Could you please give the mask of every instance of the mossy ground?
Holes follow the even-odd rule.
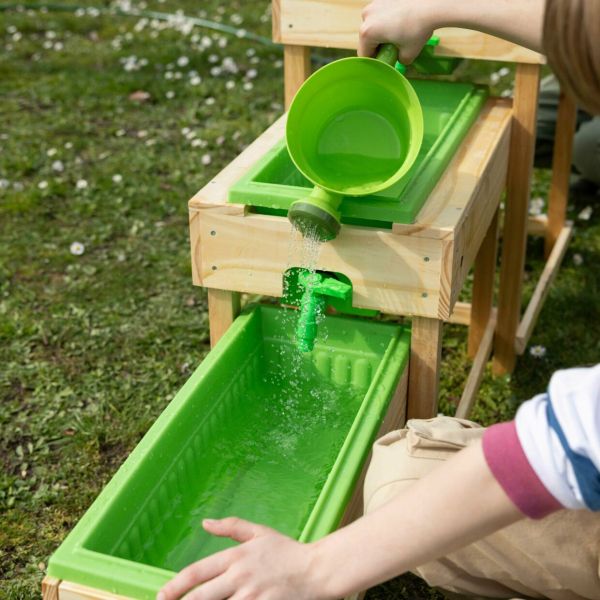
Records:
[[[0,455],[0,598],[36,598],[49,556],[209,349],[205,292],[191,285],[186,200],[282,112],[282,72],[280,51],[247,40],[196,29],[186,35],[171,27],[154,34],[150,24],[143,28],[132,18],[12,11],[0,14]],[[546,347],[544,358],[524,354],[511,378],[486,376],[473,417],[486,424],[511,417],[519,402],[544,388],[556,368],[599,360],[600,220],[596,210],[589,221],[577,220],[577,232],[530,343]],[[269,37],[268,1],[219,3],[215,0],[148,1],[148,8],[197,16],[201,10],[210,18]],[[464,327],[445,328],[441,410],[451,415],[468,371]],[[426,598],[435,593],[406,576],[370,592],[370,598]],[[531,292],[542,263],[542,244],[537,239],[530,243],[527,266],[526,296]],[[461,76],[486,82],[499,65],[463,66]],[[538,170],[533,196],[545,196],[550,173]],[[596,198],[579,198],[569,214],[574,217]],[[495,85],[499,92],[511,79],[506,75]],[[129,96],[136,90],[148,93],[136,101]]]

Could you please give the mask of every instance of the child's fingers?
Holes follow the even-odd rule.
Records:
[[[260,525],[235,517],[231,517],[218,520],[204,519],[203,526],[205,530],[213,535],[221,537],[228,537],[241,543],[251,540],[259,535],[267,533],[271,530],[264,526]]]
[[[232,597],[236,590],[235,584],[231,580],[231,578],[224,574],[201,585],[187,594],[185,596],[182,600],[225,600]]]
[[[373,34],[373,30],[367,23],[363,23],[359,31],[359,40],[357,52],[358,56],[365,57],[370,57],[374,56],[379,45],[379,42]]]
[[[161,589],[157,596],[157,600],[174,600],[179,598],[189,590],[222,574],[229,566],[232,560],[230,549],[213,555],[190,565],[184,569]]]

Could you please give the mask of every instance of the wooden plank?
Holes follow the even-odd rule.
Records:
[[[277,10],[273,12],[273,18],[279,22],[274,27],[277,36],[275,40],[284,44],[314,47],[328,47],[348,49],[356,49],[358,44],[358,33],[361,22],[361,11],[370,0],[278,0]],[[457,57],[488,60],[540,64],[545,64],[545,58],[540,54],[493,36],[470,30],[455,28],[443,28],[434,33],[440,37],[440,43],[435,52],[437,56]]]
[[[408,380],[408,368],[406,368],[399,380],[385,416],[376,436],[376,439],[378,439],[391,431],[401,428],[404,424],[406,420],[406,400]],[[347,506],[339,526],[340,528],[345,526],[357,519],[363,515],[363,493],[364,481],[368,467],[370,463],[372,453],[370,452],[364,465],[350,501]]]
[[[409,371],[408,406],[408,419],[417,418],[426,419],[436,416],[438,404],[442,332],[442,320],[416,317],[412,319],[411,340],[411,351]]]
[[[45,576],[42,582],[42,600],[59,600],[59,587],[61,580],[57,578],[49,576]]]
[[[281,43],[281,6],[280,0],[272,0],[271,7],[272,33],[272,37],[273,41],[277,43]]]
[[[538,282],[522,320],[519,325],[516,336],[515,349],[518,354],[522,354],[527,346],[543,304],[549,292],[551,285],[557,274],[571,238],[573,230],[572,225],[568,224],[562,230],[558,237]]]
[[[284,138],[287,115],[285,113],[239,155],[224,169],[190,199],[188,206],[192,208],[215,208],[230,214],[244,214],[247,208],[243,205],[228,204],[227,199],[230,187],[242,177],[256,162],[260,158]]]
[[[475,356],[474,361],[465,385],[455,416],[464,419],[468,418],[476,400],[478,391],[485,371],[485,367],[487,363],[491,353],[496,325],[496,313],[494,309],[491,314],[485,329]]]
[[[60,596],[59,600],[134,600],[129,597],[114,594],[110,592],[100,590],[79,584],[66,581],[62,581],[59,588],[60,592]]]
[[[208,289],[208,310],[210,329],[210,337],[211,347],[214,347],[233,322],[240,310],[240,293],[216,289]]]
[[[351,226],[344,226],[335,240],[322,244],[314,261],[315,269],[343,273],[353,283],[353,305],[357,307],[378,309],[390,314],[411,314],[437,316],[438,312],[442,244],[439,240],[415,237],[398,236],[388,230]],[[304,264],[306,260],[298,236],[285,218],[265,215],[249,214],[245,216],[225,215],[210,211],[199,211],[199,236],[202,241],[202,251],[197,253],[195,260],[197,271],[194,278],[205,287],[278,297],[283,294],[283,275],[288,268]]]
[[[496,202],[495,193],[499,179],[505,171],[508,154],[512,113],[512,101],[503,99],[491,98],[485,104],[477,120],[474,124],[418,215],[415,224],[393,224],[393,230],[396,234],[443,239],[451,239],[461,224],[470,227],[468,221],[473,219],[473,215],[481,206],[481,202],[491,202],[491,212],[485,212],[488,224],[491,219]]]
[[[466,325],[466,326],[470,325],[471,317],[471,303],[461,302],[455,302],[452,312],[449,319],[446,322],[454,324]]]
[[[502,259],[500,278],[498,308],[498,323],[495,341],[494,363],[493,367],[496,374],[512,372],[516,361],[515,346],[515,338],[520,315],[522,282],[525,256],[529,199],[535,141],[536,122],[540,77],[540,66],[522,64],[517,67],[515,86],[514,113],[511,137]]]
[[[468,341],[468,353],[470,358],[474,358],[480,345],[492,311],[498,240],[498,210],[497,210],[487,231],[476,258],[475,264],[472,297],[471,316]]]
[[[577,116],[577,106],[575,101],[563,92],[560,97],[556,126],[552,168],[552,177],[548,205],[548,225],[545,238],[545,254],[548,258],[553,247],[565,224],[568,199],[573,147]]]
[[[287,110],[301,85],[307,79],[311,72],[311,67],[310,48],[306,46],[284,45],[284,90],[285,106]]]

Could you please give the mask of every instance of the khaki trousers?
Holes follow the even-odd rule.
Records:
[[[540,520],[525,519],[441,559],[420,566],[414,571],[430,585],[455,594],[491,598],[521,598],[563,600],[600,600],[600,513],[562,510]],[[364,492],[365,513],[375,510],[445,461],[458,451],[481,437],[485,430],[473,422],[445,417],[439,417],[429,420],[409,420],[405,429],[391,432],[374,443],[372,459],[365,481]],[[454,513],[461,510],[461,506],[448,506],[447,516],[450,520]]]

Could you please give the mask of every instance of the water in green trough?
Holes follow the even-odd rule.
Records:
[[[208,467],[198,474],[187,494],[176,499],[178,506],[171,516],[170,528],[177,532],[156,565],[176,571],[190,563],[232,545],[231,541],[210,536],[202,530],[201,519],[235,516],[266,524],[294,537],[299,536],[344,440],[360,403],[361,395],[349,386],[341,387],[314,381],[267,376],[256,386],[250,387],[236,409],[237,417],[229,422],[207,446],[204,462]]]

